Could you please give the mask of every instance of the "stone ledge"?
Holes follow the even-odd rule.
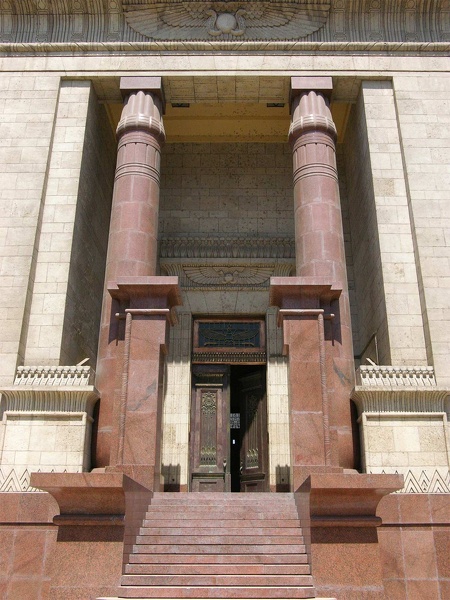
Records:
[[[296,492],[309,494],[309,508],[311,520],[311,526],[344,526],[371,527],[380,525],[381,521],[376,514],[377,506],[383,497],[398,490],[403,487],[403,477],[400,475],[332,474],[312,474],[308,476]]]
[[[60,516],[54,521],[66,524],[75,522],[80,515],[88,519],[90,524],[116,524],[119,517],[125,515],[126,503],[126,494],[138,492],[151,495],[151,492],[122,473],[108,473],[95,472],[91,473],[31,473],[31,485],[47,492],[55,499],[59,506]]]

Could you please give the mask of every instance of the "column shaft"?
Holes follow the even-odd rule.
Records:
[[[116,465],[118,453],[118,410],[117,406],[121,393],[121,377],[125,331],[124,322],[117,319],[116,314],[130,306],[130,297],[112,296],[108,290],[114,289],[122,278],[150,278],[156,274],[157,258],[158,220],[161,150],[165,137],[162,119],[162,92],[160,78],[121,78],[121,89],[125,96],[124,106],[117,130],[118,148],[106,269],[105,286],[97,368],[97,386],[101,395],[101,399],[96,454],[96,466]]]
[[[332,88],[331,78],[300,78],[292,78],[292,120],[289,136],[293,151],[294,207],[296,245],[296,278],[272,279],[272,301],[282,309],[280,315],[283,320],[285,343],[288,349],[290,370],[291,434],[294,490],[309,469],[352,467],[353,457],[350,404],[354,376],[353,353],[343,234],[335,152],[337,134],[330,110],[328,95]]]

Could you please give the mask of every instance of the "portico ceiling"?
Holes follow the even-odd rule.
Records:
[[[166,105],[164,121],[168,142],[239,141],[286,142],[289,125],[289,100],[290,76],[190,76],[162,76]],[[339,140],[342,140],[351,103],[356,99],[359,83],[355,78],[340,78],[335,84],[332,100],[332,112],[338,131]],[[94,83],[99,99],[107,104],[112,126],[116,128],[122,109],[122,98],[119,87],[119,78],[96,79]]]

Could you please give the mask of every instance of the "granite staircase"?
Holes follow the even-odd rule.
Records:
[[[293,494],[241,494],[155,493],[125,565],[118,597],[132,599],[181,598],[250,599],[298,599],[315,598],[315,591],[295,501]]]

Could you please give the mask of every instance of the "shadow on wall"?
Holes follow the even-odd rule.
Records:
[[[276,492],[290,492],[290,466],[288,465],[280,466],[282,465],[276,465]]]
[[[163,481],[163,490],[166,492],[179,492],[180,490],[181,467],[179,464],[175,465],[169,464],[171,465],[162,465],[161,469],[161,473]]]

